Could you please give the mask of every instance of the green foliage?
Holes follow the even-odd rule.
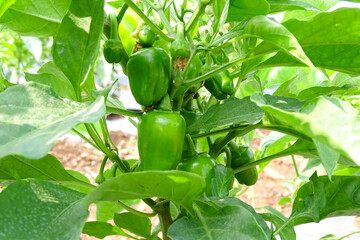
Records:
[[[94,0],[61,1],[39,0],[0,1],[0,185],[0,239],[79,239],[81,232],[99,238],[116,235],[132,238],[160,239],[156,236],[161,230],[163,239],[276,239],[297,239],[293,226],[310,222],[318,222],[329,217],[359,214],[360,113],[360,24],[358,8],[345,8],[329,11],[339,0],[260,0],[164,1],[160,4],[150,1],[141,1],[136,4],[131,0],[112,1]],[[288,218],[271,208],[264,208],[267,213],[257,214],[254,208],[233,197],[243,186],[231,189],[236,176],[243,176],[250,170],[261,172],[273,158],[300,155],[308,160],[305,170],[297,169],[291,187],[295,195],[280,200],[278,204],[293,203],[292,215]],[[48,154],[57,139],[72,130],[102,153],[112,166],[105,171],[104,165],[98,170],[102,183],[95,186],[81,173],[65,169],[55,157]],[[119,157],[120,150],[112,142],[105,119],[111,113],[126,116],[135,127],[140,119],[139,145],[140,159],[124,160]],[[121,69],[130,80],[130,88],[136,100],[144,106],[143,112],[130,111],[115,96],[117,74]],[[235,155],[231,144],[251,143],[257,129],[273,130],[272,134],[264,139],[250,161]],[[204,153],[218,162],[210,174],[202,174],[203,169],[197,165],[189,172],[174,170],[177,164],[190,156]],[[148,124],[144,135],[141,131],[145,117],[158,110],[168,111],[182,121],[181,134],[175,134],[173,126],[177,119],[159,118]],[[97,221],[85,223],[91,203],[97,206]],[[150,213],[139,212],[130,207],[142,201],[152,209]],[[120,64],[106,65],[101,52],[121,60]],[[111,27],[105,16],[110,6],[114,12]],[[117,51],[106,46],[110,38],[117,39]],[[281,23],[273,19],[273,13],[285,13]],[[209,87],[211,80],[225,74],[227,81],[219,78],[213,88]],[[152,226],[150,220],[154,215],[160,219],[159,225]],[[181,59],[170,59],[171,45],[176,55],[181,55]],[[147,40],[141,26],[145,26],[151,38]],[[344,239],[329,234],[322,239]],[[231,159],[239,158],[240,165],[232,165]],[[326,175],[318,177],[316,172],[325,171]],[[141,45],[155,47],[140,50]],[[163,128],[165,119],[171,128]],[[186,129],[180,113],[186,118]],[[149,167],[141,168],[145,161]],[[138,56],[142,56],[139,61],[133,61]],[[161,54],[156,57],[155,48]]]

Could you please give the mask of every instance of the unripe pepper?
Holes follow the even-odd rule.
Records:
[[[252,150],[249,146],[241,145],[236,144],[235,142],[231,141],[228,145],[231,151],[231,166],[234,170],[235,169],[244,165],[251,162],[255,161],[254,154]],[[240,184],[244,184],[248,186],[254,185],[257,182],[258,178],[258,173],[256,167],[252,167],[254,168],[247,169],[239,173],[235,174],[235,178],[237,179]]]
[[[127,64],[127,72],[131,91],[136,101],[143,106],[150,106],[160,101],[164,97],[167,92],[171,82],[171,61],[169,56],[163,49],[153,47],[142,49],[131,56]]]
[[[213,178],[214,174],[215,160],[205,153],[188,158],[190,159],[186,159],[178,165],[177,169],[197,174],[204,178],[206,184],[205,191],[210,197],[211,193],[211,179]]]
[[[178,22],[176,26],[176,38],[172,43],[170,48],[171,54],[175,69],[184,69],[187,64],[190,54],[190,45],[186,40],[184,36],[184,23],[182,22]]]
[[[139,43],[144,47],[151,47],[155,41],[156,40],[156,36],[155,32],[152,31],[149,25],[145,24],[143,24],[141,31],[140,31],[138,36],[139,40]]]
[[[105,42],[104,47],[103,53],[105,58],[107,62],[112,63],[119,63],[123,57],[124,53],[124,49],[122,44],[119,38],[118,31],[118,25],[117,18],[114,12],[109,14],[109,18],[111,25],[111,31],[110,38]]]
[[[180,162],[182,153],[186,128],[186,123],[182,116],[177,112],[169,112],[153,110],[144,114],[140,120],[138,126],[138,147],[140,159],[140,170],[168,170],[175,169]]]
[[[235,91],[233,80],[230,75],[230,73],[226,70],[217,74],[213,77],[205,81],[205,88],[216,98],[220,100],[226,99],[228,95],[232,95]]]

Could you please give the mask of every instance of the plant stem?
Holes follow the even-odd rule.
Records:
[[[72,131],[79,136],[88,143],[98,150],[101,151],[101,149],[95,144],[82,134],[78,131],[73,128]]]
[[[299,173],[297,165],[295,159],[294,155],[292,153],[291,158],[293,163],[294,169],[295,167],[296,177],[299,177]],[[292,146],[290,145],[292,144],[288,143],[288,147]]]
[[[172,223],[173,222],[170,213],[170,204],[171,203],[167,202],[163,204],[160,211],[159,212],[159,217],[163,240],[167,240],[169,239],[167,235],[168,231],[168,229]]]
[[[125,3],[120,10],[117,16],[117,19],[118,23],[122,23],[121,22],[129,6]]]
[[[106,107],[107,114],[116,114],[125,116],[134,117],[138,117],[138,118],[142,116],[143,113],[141,112],[136,112],[123,109],[116,108],[112,107]]]
[[[195,155],[197,154],[195,146],[193,141],[190,135],[191,134],[186,134],[185,138],[187,145],[189,149],[189,151],[191,155]]]
[[[246,128],[251,125],[240,125],[242,126],[232,127],[234,126],[226,128],[203,133],[191,135],[193,139],[197,139],[199,138],[211,136],[217,134],[223,133],[236,130],[241,130]]]
[[[253,59],[257,58],[261,55],[255,55],[251,56],[245,56],[237,58],[219,67],[208,72],[207,73],[195,78],[188,81],[185,81],[183,84],[189,87],[192,85],[196,84],[214,76],[219,73],[244,62],[249,61]]]
[[[112,162],[114,162],[119,165],[120,169],[124,172],[129,172],[130,169],[120,160],[119,156],[107,148],[100,138],[92,128],[90,124],[85,124],[85,126],[90,136],[94,141],[95,143],[105,155],[107,155]]]
[[[247,127],[241,130],[232,131],[227,134],[220,142],[215,145],[213,149],[209,152],[210,156],[211,156],[216,159],[221,152],[221,151],[227,143],[231,141],[235,137],[244,135],[249,132],[257,128],[258,126],[258,124],[254,124],[256,125],[250,125]]]
[[[157,25],[153,23],[153,21],[148,18],[142,11],[141,9],[137,7],[135,3],[131,0],[124,0],[125,4],[126,4],[130,7],[141,17],[143,21],[151,27],[153,31],[157,33],[162,38],[166,41],[170,42],[175,40],[169,37],[164,33],[162,31]]]
[[[200,16],[204,13],[206,6],[207,5],[203,4],[200,2],[194,13],[192,15],[189,21],[187,22],[185,30],[186,32],[187,33],[193,26],[198,20]]]
[[[130,207],[121,201],[117,201],[118,204],[123,208],[129,212],[130,212],[136,215],[143,217],[152,217],[156,216],[157,213],[155,212],[149,213],[145,213],[134,209]]]

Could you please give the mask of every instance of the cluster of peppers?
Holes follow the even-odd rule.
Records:
[[[211,70],[210,62],[203,63],[198,55],[194,55],[188,65],[191,52],[190,45],[184,37],[184,25],[181,21],[176,27],[176,38],[172,43],[170,49],[171,54],[161,48],[155,47],[153,45],[157,37],[148,25],[143,24],[137,35],[139,46],[127,60],[124,67],[124,59],[125,51],[118,34],[118,24],[116,15],[112,13],[109,17],[111,25],[111,31],[110,38],[104,43],[104,57],[110,63],[121,63],[128,77],[131,91],[136,101],[144,107],[145,111],[138,124],[138,147],[140,159],[140,163],[135,171],[158,170],[167,170],[176,169],[191,172],[202,176],[207,184],[204,191],[211,196],[211,180],[214,174],[215,160],[206,153],[197,154],[194,147],[184,143],[192,140],[185,141],[186,126],[190,125],[198,119],[200,114],[187,104],[181,111],[173,111],[170,97],[174,82],[174,72],[181,73],[182,79],[192,79],[197,77],[202,73],[201,69]],[[224,99],[235,92],[234,83],[228,71],[224,71],[205,81],[205,86],[209,92],[219,100]],[[255,160],[250,148],[230,142],[229,147],[232,153],[231,167],[236,168]],[[257,179],[256,167],[237,174],[236,179],[242,184],[253,185]],[[196,92],[202,85],[192,86],[192,91]],[[192,151],[188,151],[190,147]]]

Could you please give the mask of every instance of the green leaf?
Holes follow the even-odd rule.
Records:
[[[259,215],[266,221],[270,222],[275,225],[276,229],[280,228],[280,227],[287,221],[281,218],[276,215],[269,213],[263,213]],[[286,227],[282,229],[279,234],[281,240],[296,240],[296,234],[293,227],[294,226],[288,225]]]
[[[168,199],[183,206],[189,210],[191,210],[192,202],[195,197],[200,194],[205,186],[205,182],[199,175],[180,171],[148,171],[127,173],[108,180],[100,185],[87,196],[88,201],[92,202],[97,201],[110,201],[156,197]]]
[[[335,150],[342,155],[352,160],[358,164],[360,164],[360,133],[358,127],[360,123],[360,118],[358,115],[358,110],[355,109],[347,102],[332,98],[326,97],[322,97],[309,101],[302,107],[300,112],[290,112],[275,106],[275,104],[268,101],[260,95],[253,95],[252,100],[258,104],[264,111],[268,113],[271,118],[271,124],[283,126],[293,129]],[[321,158],[324,166],[330,163],[324,163],[331,160]],[[268,96],[267,99],[270,99],[274,97]]]
[[[0,130],[0,158],[9,155],[18,155],[33,159],[41,158],[49,152],[57,139],[64,134],[68,132],[75,126],[81,123],[90,123],[95,121],[102,117],[105,113],[104,101],[103,97],[98,98],[95,102],[89,105],[60,98],[47,86],[32,82],[10,87],[0,94]]]
[[[93,236],[97,238],[102,239],[108,236],[115,235],[119,235],[128,237],[133,239],[137,239],[129,235],[124,232],[123,230],[116,226],[111,225],[110,223],[96,221],[92,221],[90,222],[86,222],[82,230],[82,232],[90,236]]]
[[[115,224],[119,227],[127,230],[139,236],[147,238],[150,238],[151,234],[151,222],[149,218],[136,215],[132,213],[128,212],[123,212],[125,213],[115,214],[114,219]]]
[[[250,96],[242,99],[232,98],[226,100],[222,103],[219,103],[213,106],[193,124],[188,128],[189,133],[196,130],[200,130],[207,131],[219,127],[223,127],[228,126],[234,124],[239,124],[243,123],[256,124],[262,119],[264,112],[252,102],[250,100]]]
[[[86,79],[94,65],[99,49],[101,36],[105,17],[103,0],[95,0],[91,1],[85,0],[72,1],[69,11],[62,20],[59,30],[54,38],[54,42],[52,50],[52,55],[55,63],[62,71],[72,84],[78,98],[80,97],[80,85]]]
[[[8,8],[16,2],[16,0],[0,0],[0,19],[1,17],[4,13],[5,13]]]
[[[301,91],[309,88],[312,87],[320,86],[320,84],[326,80],[325,76],[319,71],[317,71],[309,69],[300,69],[302,70],[298,71],[295,77],[285,82],[279,86],[277,90],[272,94],[274,95],[281,96],[285,96],[297,98]]]
[[[118,213],[125,209],[116,202],[110,202],[98,201],[100,202],[96,202],[96,220],[105,222],[110,220],[113,219],[115,213]],[[138,199],[134,200],[126,200],[122,201],[127,205],[130,206],[135,205],[140,203],[140,200]]]
[[[91,184],[87,183],[76,178],[72,176],[67,172],[59,161],[52,155],[49,154],[44,157],[40,159],[29,159],[19,156],[12,155],[0,158],[0,180],[16,180],[32,178],[37,179],[47,180],[60,182],[65,183],[70,183],[83,185],[91,187]]]
[[[211,202],[208,204],[215,204],[215,208],[213,207],[205,206],[203,210],[198,209],[197,213],[197,217],[183,217],[174,222],[169,229],[168,235],[173,240],[177,240],[200,239],[204,240],[219,239],[229,239],[266,240],[270,239],[270,232],[265,222],[253,209],[253,208],[236,198],[211,198]]]
[[[8,1],[0,0],[0,5],[0,23],[22,35],[33,36],[51,36],[55,35],[60,25],[62,19],[68,10],[71,0],[56,1],[50,0],[17,0],[14,4],[14,0]],[[1,17],[1,13],[8,7],[9,7],[3,15]]]
[[[212,192],[212,196],[222,197],[226,197],[229,196],[229,190],[231,189],[234,178],[235,177],[233,169],[225,166],[221,164],[219,164],[215,166],[214,171],[214,175],[212,179],[211,180]]]
[[[269,4],[266,0],[254,0],[250,1],[244,0],[230,0],[230,3],[228,11],[228,15],[226,21],[227,22],[240,22],[247,18],[250,18],[259,15],[266,15],[268,14],[270,9]]]
[[[83,194],[72,190],[65,187],[41,180],[20,180],[3,189],[0,195],[0,235],[2,239],[47,239],[62,240],[66,239],[73,240],[79,239],[82,227],[88,216],[88,206],[82,202]]]
[[[360,58],[358,57],[360,54],[360,18],[358,17],[360,13],[360,9],[350,8],[342,8],[333,12],[323,13],[317,15],[309,20],[300,21],[292,19],[282,24],[296,37],[306,54],[315,66],[351,74],[360,74]],[[258,68],[265,68],[277,66],[302,66],[305,64],[300,61],[292,58],[281,52],[262,63]],[[263,48],[265,44],[260,44],[258,48]]]
[[[313,64],[308,57],[304,52],[296,37],[283,25],[271,20],[265,16],[256,16],[251,19],[247,24],[244,30],[243,35],[251,37],[256,37],[264,40],[264,44],[260,44],[255,50],[256,54],[262,54],[274,52],[280,49],[290,58],[296,59],[306,65],[312,68],[315,68]]]
[[[76,100],[76,97],[74,89],[69,81],[59,68],[56,66],[54,62],[47,62],[38,70],[38,74],[25,73],[25,77],[27,81],[31,81],[46,85],[48,85],[58,96],[66,98],[73,100]]]
[[[268,0],[268,2],[270,5],[270,13],[275,13],[284,11],[301,10],[306,10],[319,11],[319,9],[310,4],[303,1],[283,0]]]
[[[333,176],[331,182],[327,176],[318,177],[315,173],[310,179],[310,181],[304,185],[298,190],[293,206],[292,212],[290,218],[292,226],[310,222],[318,222],[329,217],[358,215],[360,212],[360,176]]]

